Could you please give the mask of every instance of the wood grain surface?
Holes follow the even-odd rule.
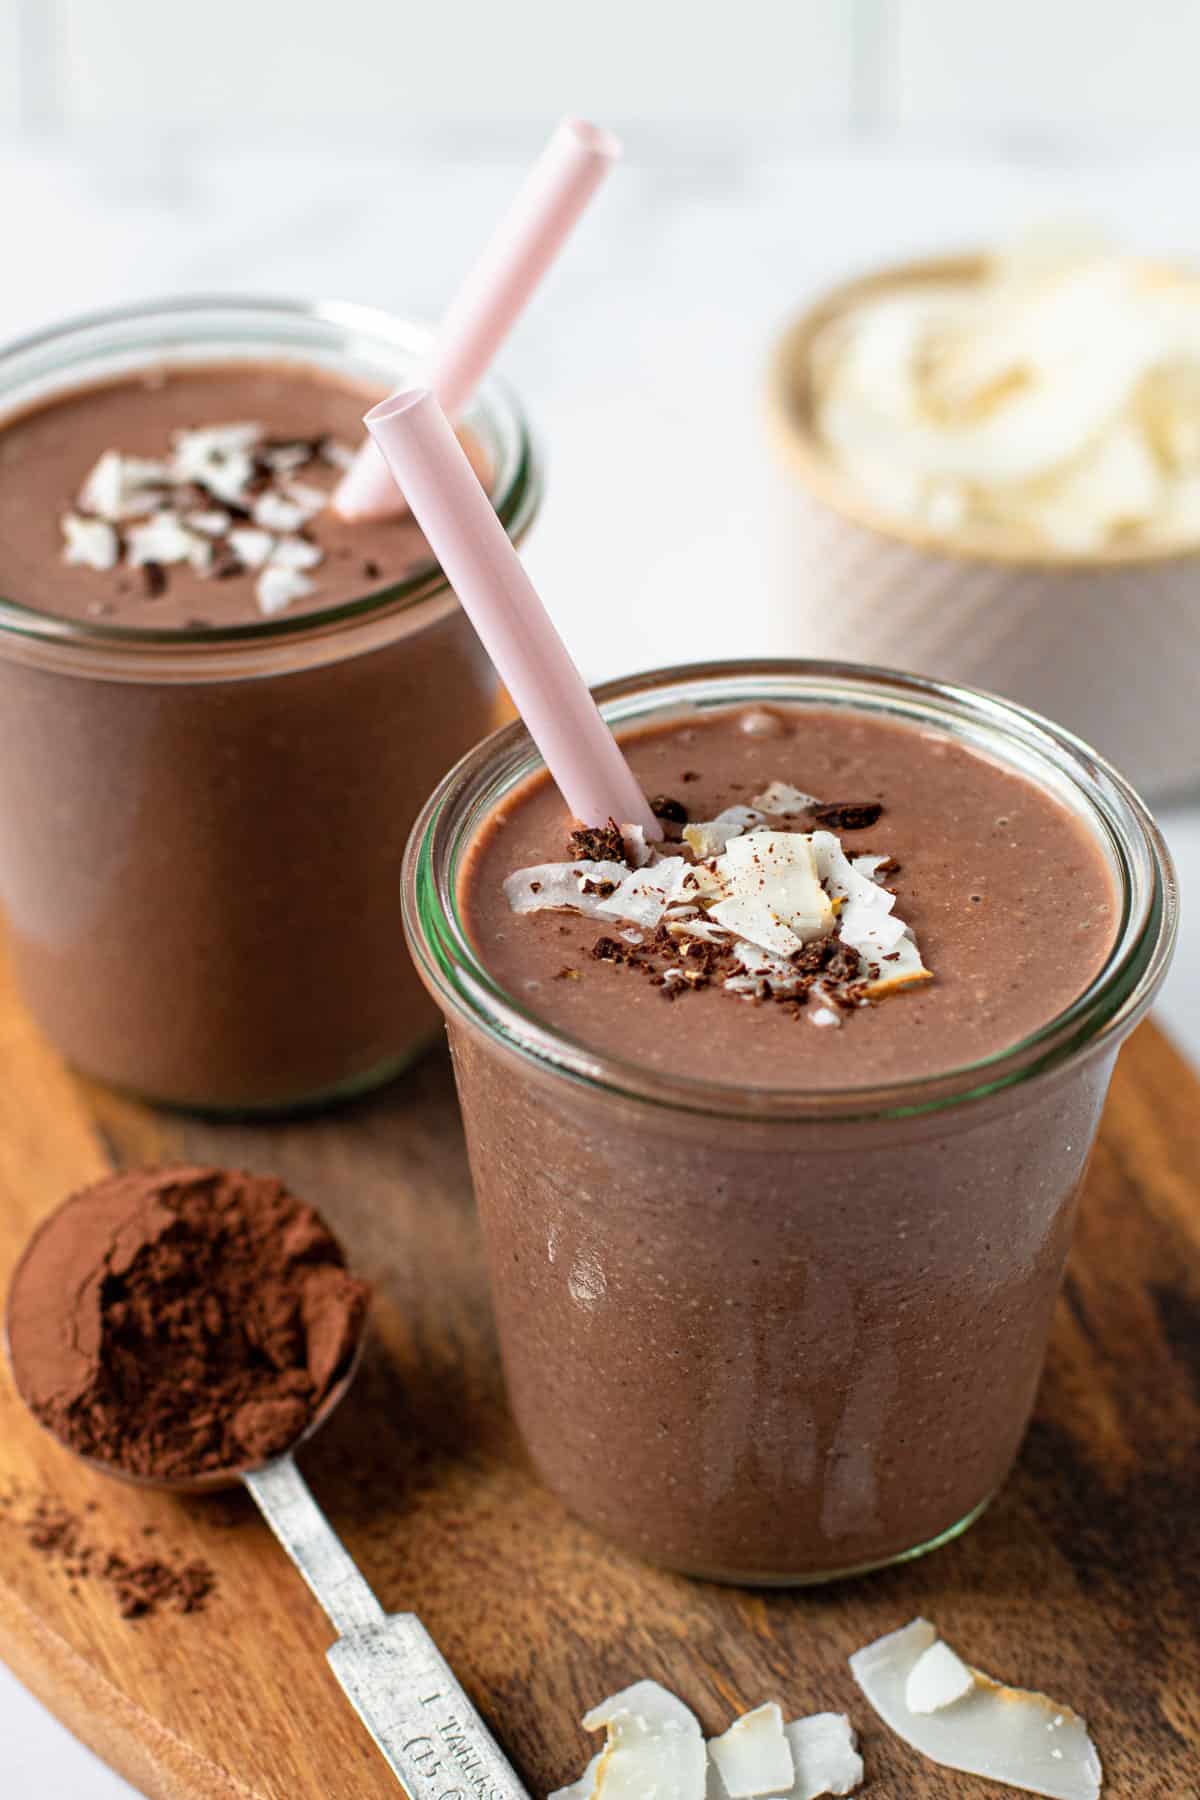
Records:
[[[1003,1790],[932,1769],[875,1723],[845,1667],[852,1649],[924,1611],[969,1658],[999,1676],[1066,1700],[1087,1716],[1107,1767],[1106,1795],[1136,1800],[1197,1800],[1200,1774],[1200,1087],[1163,1037],[1144,1027],[1123,1054],[1091,1174],[1037,1414],[1015,1477],[966,1538],[920,1563],[821,1592],[759,1594],[696,1584],[641,1567],[576,1524],[529,1474],[506,1410],[448,1061],[436,1052],[392,1090],[324,1118],[274,1125],[218,1125],[157,1115],[76,1081],[38,1037],[0,981],[0,1281],[38,1218],[67,1191],[115,1164],[184,1156],[276,1171],[326,1212],[379,1292],[361,1383],[304,1461],[312,1486],[388,1609],[418,1610],[537,1797],[578,1773],[592,1747],[576,1721],[590,1702],[640,1676],[655,1676],[680,1693],[715,1732],[739,1710],[776,1695],[790,1712],[846,1709],[861,1731],[870,1795],[962,1800]],[[21,1411],[6,1370],[0,1378],[0,1655],[74,1730],[146,1793],[164,1800],[384,1800],[397,1791],[325,1666],[329,1626],[243,1495],[181,1502],[119,1486],[79,1467]],[[31,1547],[27,1522],[40,1502],[68,1506],[100,1548],[207,1560],[218,1582],[203,1611],[123,1620],[105,1583],[72,1578],[61,1560]]]

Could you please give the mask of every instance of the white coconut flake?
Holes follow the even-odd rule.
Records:
[[[892,860],[887,854],[860,853],[849,859],[852,870],[867,879],[876,882],[882,882],[882,873]]]
[[[878,969],[878,974],[868,972],[865,991],[869,998],[879,998],[905,987],[932,979],[932,974],[923,963],[918,946],[911,935],[903,935],[891,950],[882,953],[877,959],[870,955],[866,958],[869,972]]]
[[[619,828],[629,861],[636,868],[642,868],[654,860],[656,853],[648,843],[642,826],[635,824],[621,824]]]
[[[262,437],[261,427],[255,424],[238,423],[178,432],[174,437],[171,476],[177,482],[193,482],[203,487],[218,500],[237,505],[244,503],[248,484],[254,475],[253,447]]]
[[[974,1686],[974,1677],[969,1667],[940,1639],[920,1655],[909,1672],[905,1689],[905,1703],[912,1713],[930,1714],[952,1704],[966,1696]]]
[[[795,1781],[785,1800],[817,1800],[821,1795],[844,1796],[855,1791],[863,1782],[864,1764],[857,1748],[857,1738],[846,1715],[826,1712],[790,1722],[783,1727],[792,1752],[795,1768]]]
[[[732,947],[732,954],[744,973],[726,977],[724,985],[736,993],[758,993],[764,981],[768,982],[773,993],[786,995],[795,992],[800,984],[800,978],[792,964],[784,958],[772,954],[758,945],[744,940],[737,940]]]
[[[114,449],[103,453],[86,478],[79,496],[79,505],[86,512],[110,522],[143,516],[151,510],[171,477],[166,464],[142,458],[125,457]]]
[[[736,936],[762,948],[777,957],[786,959],[803,949],[802,940],[782,920],[767,900],[760,896],[737,895],[719,902],[710,909],[710,915]]]
[[[730,840],[766,823],[763,813],[753,807],[737,805],[723,810],[714,820],[687,824],[682,835],[698,859],[722,855]]]
[[[591,1758],[584,1771],[576,1781],[550,1794],[547,1800],[590,1800],[594,1792],[596,1777],[605,1752],[599,1752]]]
[[[285,610],[295,600],[305,597],[315,591],[316,584],[302,573],[284,568],[268,565],[258,576],[255,586],[256,598],[259,610],[266,616],[272,616]]]
[[[839,1027],[841,1023],[840,1015],[837,1010],[827,1005],[820,1005],[809,1008],[807,1016],[810,1023],[819,1028]]]
[[[670,913],[667,920],[667,928],[673,936],[689,936],[707,941],[724,943],[728,941],[731,935],[728,929],[713,920],[701,917],[680,917],[674,915],[674,909],[670,909]]]
[[[229,546],[247,568],[260,568],[265,566],[275,550],[276,540],[270,532],[245,525],[230,532],[228,538]]]
[[[592,1791],[597,1800],[699,1800],[705,1800],[707,1759],[698,1720],[683,1703],[654,1681],[641,1681],[604,1701],[583,1718],[585,1730],[607,1728],[607,1743],[596,1771]]]
[[[781,1707],[775,1702],[767,1702],[736,1720],[722,1736],[709,1740],[708,1753],[731,1800],[755,1800],[761,1796],[780,1794],[792,1787],[795,1775],[792,1751],[784,1730]]]
[[[684,858],[674,857],[663,859],[645,868],[625,873],[616,891],[602,902],[597,910],[600,915],[620,918],[646,928],[654,928],[661,920],[668,905],[677,894],[689,866]]]
[[[275,473],[290,473],[310,461],[310,445],[302,442],[294,442],[262,446],[258,453],[262,462]]]
[[[326,438],[321,441],[319,448],[320,458],[329,466],[345,471],[352,467],[356,459],[356,451],[350,447],[334,440]]]
[[[878,995],[929,977],[906,925],[892,914],[897,898],[847,858],[838,837],[826,830],[812,833],[813,853],[824,888],[842,902],[837,918],[837,934],[842,941],[859,952],[865,974],[878,963],[881,973],[873,979],[869,992]]]
[[[202,552],[211,554],[211,545],[185,528],[175,512],[168,509],[152,515],[145,524],[130,528],[126,534],[126,553],[131,564],[136,567],[154,563],[167,566],[198,559]]]
[[[288,499],[294,504],[302,508],[307,518],[315,517],[326,509],[328,502],[328,496],[323,490],[308,484],[294,481],[288,483],[285,490]]]
[[[811,839],[805,834],[761,830],[731,840],[721,861],[721,875],[733,899],[751,898],[764,901],[776,918],[785,923],[802,944],[829,933],[835,920],[830,900],[821,885]],[[746,930],[742,934],[772,949],[779,947]],[[714,916],[722,917],[719,907],[713,907]]]
[[[936,1628],[921,1617],[851,1656],[850,1670],[875,1711],[907,1744],[941,1766],[1010,1785],[1052,1800],[1098,1800],[1102,1778],[1101,1762],[1082,1719],[1065,1706],[1036,1692],[1005,1687],[974,1668],[972,1690],[953,1704],[929,1714],[912,1712],[906,1701],[907,1682],[917,1662],[939,1640]]]
[[[752,798],[752,806],[766,814],[787,818],[791,818],[809,811],[819,803],[816,797],[801,790],[791,784],[775,779],[762,793]]]
[[[302,570],[317,566],[322,562],[324,553],[318,545],[298,536],[287,536],[278,540],[270,554],[270,560],[273,566]]]
[[[122,501],[124,489],[121,458],[118,452],[111,450],[103,453],[85,479],[79,498],[81,505],[104,520],[117,521],[122,517]]]
[[[189,529],[208,537],[219,537],[225,534],[233,523],[232,516],[223,510],[215,509],[189,512],[184,516],[184,522]]]
[[[284,495],[272,490],[267,490],[255,498],[252,505],[252,517],[255,525],[269,532],[284,533],[293,533],[305,524],[308,516],[303,507]]]
[[[120,542],[114,527],[103,519],[85,518],[69,512],[61,520],[64,537],[63,560],[69,564],[86,566],[98,571],[109,571],[116,565],[120,550]]]
[[[630,875],[628,869],[619,862],[602,860],[582,860],[571,863],[552,863],[531,866],[517,871],[504,880],[503,889],[513,910],[519,914],[549,909],[569,909],[590,915],[598,915],[608,895],[585,891],[585,883],[616,888]]]

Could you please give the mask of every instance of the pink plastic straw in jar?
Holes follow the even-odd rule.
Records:
[[[510,208],[453,301],[438,333],[427,378],[443,410],[453,419],[459,415],[621,150],[617,138],[584,120],[566,119],[559,125]],[[334,493],[333,508],[346,519],[381,517],[404,510],[404,500],[373,442],[368,438]]]
[[[653,838],[661,834],[639,785],[552,622],[438,402],[428,388],[401,391],[369,411],[365,421],[390,470],[403,489],[412,512],[513,699],[572,815],[587,825],[638,824]]]

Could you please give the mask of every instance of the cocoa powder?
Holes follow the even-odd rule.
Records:
[[[214,1573],[208,1564],[197,1558],[182,1562],[164,1553],[154,1556],[101,1549],[95,1544],[82,1520],[56,1500],[41,1499],[23,1523],[29,1547],[60,1564],[75,1591],[79,1581],[99,1581],[113,1593],[121,1616],[130,1619],[152,1615],[163,1607],[183,1614],[201,1610],[216,1585]]]
[[[79,1454],[149,1479],[177,1479],[254,1466],[287,1448],[304,1430],[354,1355],[366,1307],[367,1288],[347,1273],[342,1249],[315,1210],[291,1195],[277,1179],[206,1167],[180,1166],[115,1174],[68,1199],[36,1232],[14,1276],[7,1316],[10,1356],[18,1389],[39,1420]]]

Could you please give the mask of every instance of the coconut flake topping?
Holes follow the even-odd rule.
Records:
[[[312,462],[335,466],[338,447],[327,440],[273,444],[256,423],[233,423],[174,433],[170,457],[159,461],[106,450],[84,480],[75,507],[62,517],[63,561],[107,573],[123,561],[158,577],[160,591],[166,569],[186,563],[199,574],[215,576],[259,571],[255,589],[259,610],[271,616],[316,590],[305,572],[323,562],[322,548],[301,534],[327,503],[324,491],[293,479],[295,471]]]
[[[710,985],[720,963],[720,981],[731,993],[753,998],[820,999],[809,1015],[815,1024],[838,1023],[838,1009],[863,1005],[910,984],[931,979],[911,930],[895,912],[896,894],[881,881],[891,859],[873,852],[849,856],[834,831],[778,829],[766,803],[791,819],[818,806],[811,795],[776,780],[749,806],[730,807],[713,820],[684,826],[683,841],[692,856],[656,850],[631,826],[576,833],[572,845],[588,852],[582,860],[537,865],[514,872],[502,885],[515,913],[560,908],[658,933],[655,943],[669,956],[691,954],[692,966],[657,972],[651,943],[638,959],[670,996],[687,986]]]

